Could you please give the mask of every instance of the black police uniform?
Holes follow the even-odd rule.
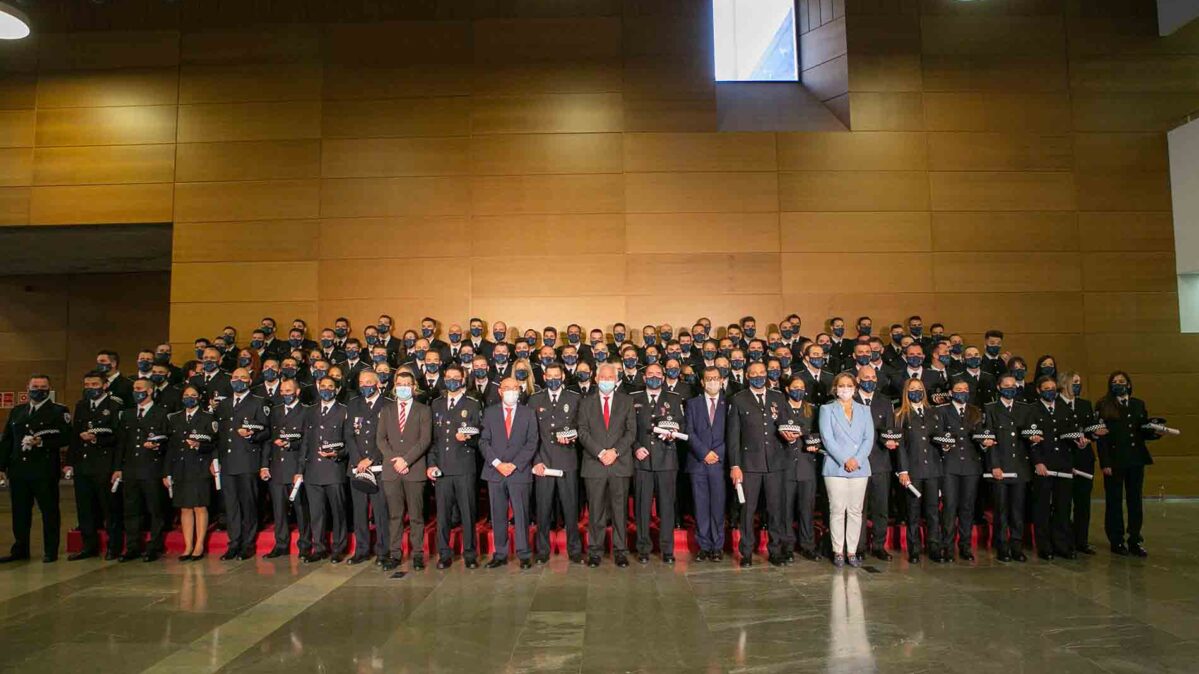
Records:
[[[347,462],[356,442],[353,425],[346,406],[335,401],[326,402],[321,400],[310,408],[311,426],[304,439],[305,445],[299,462],[308,504],[314,555],[322,557],[330,553],[339,561],[348,548],[346,496]],[[331,550],[325,539],[332,532]],[[320,456],[321,452],[335,456]]]
[[[1141,534],[1143,519],[1142,499],[1145,467],[1154,463],[1145,442],[1157,439],[1157,434],[1142,427],[1150,420],[1145,405],[1141,399],[1129,396],[1113,400],[1106,407],[1110,410],[1104,417],[1109,433],[1099,440],[1099,461],[1102,469],[1110,469],[1113,474],[1104,476],[1105,501],[1105,531],[1112,547],[1123,545],[1126,536],[1129,547],[1140,545],[1143,540]],[[1128,519],[1126,528],[1124,512],[1126,502]]]
[[[60,533],[59,485],[60,465],[60,449],[69,444],[71,429],[70,413],[66,407],[46,399],[39,404],[28,402],[17,406],[11,411],[0,440],[0,471],[7,475],[13,511],[12,522],[14,542],[11,548],[10,559],[26,559],[30,556],[29,541],[34,502],[41,511],[45,560],[57,559]],[[41,445],[26,447],[22,440],[27,437],[39,438]]]
[[[740,467],[743,475],[743,489],[746,500],[741,513],[739,550],[743,564],[750,560],[756,543],[753,521],[760,493],[765,491],[766,517],[769,534],[768,552],[772,560],[777,560],[782,552],[784,537],[783,524],[784,477],[794,468],[794,463],[777,431],[777,421],[787,403],[782,392],[766,390],[763,394],[765,402],[760,402],[752,390],[747,389],[732,396],[727,420],[726,443],[729,467]]]
[[[118,555],[123,543],[123,523],[119,496],[112,491],[112,478],[119,450],[120,413],[123,405],[109,394],[97,401],[80,400],[76,405],[67,463],[72,468],[79,525],[83,543],[81,554],[97,554],[100,549],[98,531],[102,526],[106,530],[108,543],[108,556],[112,558]],[[94,434],[94,441],[85,441],[79,436],[84,432]]]
[[[452,405],[450,395],[446,393],[429,404],[432,414],[432,443],[427,456],[428,466],[437,468],[441,474],[433,483],[436,503],[439,560],[447,561],[453,558],[453,551],[451,545],[452,511],[456,506],[461,524],[463,557],[466,562],[475,562],[478,556],[476,527],[479,465],[478,432],[466,436],[466,441],[459,441],[456,436],[464,426],[480,431],[482,426],[483,408],[479,401],[460,390]]]
[[[1031,412],[1024,403],[1013,401],[1010,410],[1001,399],[986,405],[984,427],[994,435],[996,444],[984,453],[988,472],[998,468],[1004,473],[1014,474],[1016,477],[999,479],[991,486],[993,497],[993,509],[992,544],[1001,562],[1011,558],[1023,559],[1023,539],[1025,527],[1025,497],[1032,473],[1027,444],[1022,440],[1021,431],[1027,424],[1025,417]]]
[[[143,513],[148,513],[150,521],[150,540],[144,551],[149,558],[163,554],[166,511],[164,495],[167,491],[162,482],[164,475],[164,461],[170,435],[167,410],[153,402],[148,408],[140,407],[123,410],[120,421],[120,453],[116,467],[122,474],[122,481],[126,544],[124,557],[131,558],[143,554],[143,533],[141,525]]]
[[[663,441],[652,429],[662,421],[672,421],[684,428],[683,400],[675,394],[660,389],[656,392],[645,390],[632,396],[637,427],[634,452],[641,448],[648,450],[650,454],[643,460],[634,459],[635,518],[637,533],[636,549],[642,557],[652,552],[652,540],[650,531],[652,506],[656,492],[659,533],[659,553],[665,555],[673,555],[676,494],[679,465],[677,442],[672,439]]]
[[[943,470],[941,489],[944,509],[942,515],[942,554],[947,557],[953,544],[956,518],[957,524],[956,531],[960,555],[968,559],[972,557],[971,542],[974,519],[973,515],[979,483],[983,469],[982,451],[972,437],[982,428],[983,416],[981,410],[968,404],[959,409],[953,402],[934,408],[936,420],[934,435],[953,437],[953,445],[940,445]]]
[[[869,548],[876,553],[885,552],[885,548],[889,519],[889,500],[892,481],[892,455],[896,450],[888,449],[882,434],[894,429],[894,406],[891,400],[876,390],[870,397],[870,410],[875,433],[875,442],[869,457],[870,468],[865,499],[866,516],[862,518],[862,527],[857,554],[863,555],[867,548],[867,523],[873,533],[873,539]],[[854,400],[865,405],[860,389],[855,395]]]
[[[818,463],[819,445],[809,444],[807,440],[819,437],[818,410],[807,401],[799,409],[788,403],[782,410],[776,425],[798,425],[803,429],[800,437],[785,445],[794,467],[786,470],[784,482],[784,505],[783,516],[784,554],[789,560],[798,542],[799,550],[808,558],[815,558],[814,506],[820,473]],[[792,524],[798,515],[798,538]]]
[[[215,458],[219,460],[229,545],[227,554],[248,557],[255,553],[258,522],[258,486],[264,444],[271,436],[269,403],[259,396],[244,392],[240,401],[234,396],[222,400],[216,407],[214,415],[218,424],[218,449]],[[238,431],[242,429],[249,430],[249,437],[243,438]]]
[[[564,445],[558,442],[556,435],[559,431],[570,429],[578,430],[578,415],[583,396],[577,392],[563,388],[558,391],[555,402],[551,391],[543,390],[530,397],[528,405],[536,415],[540,440],[532,465],[544,464],[546,468],[564,471],[562,477],[534,476],[534,493],[537,530],[535,550],[539,559],[547,559],[551,553],[549,535],[554,519],[554,498],[556,494],[562,506],[568,553],[573,560],[582,556],[582,538],[579,529],[580,496],[579,487],[579,447],[575,439]]]
[[[197,408],[190,413],[187,409],[168,414],[168,424],[170,438],[164,465],[164,473],[172,479],[172,503],[175,507],[184,508],[206,507],[210,504],[214,481],[210,471],[212,458],[217,446],[217,425],[214,415]],[[196,446],[192,447],[187,440],[195,442]]]
[[[295,477],[302,474],[302,458],[306,449],[307,436],[312,430],[312,408],[296,401],[290,408],[286,405],[270,408],[270,438],[261,455],[261,467],[269,470],[268,486],[272,505],[274,536],[274,552],[290,552],[290,539],[289,508],[294,512],[298,532],[297,549],[301,557],[307,557],[312,551],[312,534],[308,516],[308,501],[305,488],[299,490],[294,501],[290,500]],[[277,445],[275,441],[283,441],[283,446]]]
[[[355,545],[354,560],[363,560],[370,556],[371,514],[373,510],[376,537],[375,552],[379,558],[386,557],[390,548],[388,521],[388,510],[385,496],[381,488],[373,494],[367,494],[357,489],[351,489],[351,500]],[[364,459],[370,459],[373,465],[382,465],[382,455],[377,451],[375,437],[378,429],[379,411],[388,398],[380,392],[372,403],[360,395],[347,402],[347,418],[355,438],[348,461],[347,474],[352,477],[358,464]]]
[[[1054,402],[1052,414],[1042,401],[1031,403],[1025,430],[1036,430],[1043,440],[1035,444],[1028,440],[1030,457],[1033,465],[1043,464],[1047,470],[1064,474],[1072,477],[1043,476],[1033,475],[1033,498],[1034,533],[1038,554],[1044,557],[1055,555],[1070,557],[1074,555],[1073,535],[1070,529],[1069,511],[1072,494],[1073,453],[1076,445],[1073,440],[1059,438],[1061,434],[1079,431],[1074,415],[1059,401]]]
[[[897,472],[902,473],[906,472],[911,482],[920,493],[920,498],[907,489],[907,534],[906,543],[909,557],[919,556],[921,550],[920,519],[922,513],[925,521],[924,546],[930,555],[939,556],[942,545],[938,493],[943,472],[940,448],[934,445],[931,439],[935,426],[934,411],[925,403],[919,413],[914,406],[910,413],[896,425],[902,436],[895,456],[898,460]]]

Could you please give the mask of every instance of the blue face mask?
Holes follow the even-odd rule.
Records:
[[[877,389],[878,382],[874,380],[868,380],[859,382],[859,389],[864,392],[869,393],[874,393]]]
[[[673,333],[667,331],[662,333],[661,331],[660,336],[663,342],[664,343],[668,342],[673,338]]]
[[[269,325],[264,325],[260,327],[261,332],[268,337],[274,333],[274,327]]]
[[[476,327],[472,326],[469,330],[470,334],[473,338],[478,338],[482,336],[483,331],[481,327]]]
[[[239,357],[237,362],[239,367],[244,368],[249,367],[251,363],[251,358],[247,357]]]
[[[285,405],[289,405],[293,404],[296,400],[296,395],[292,394],[281,394],[281,399]]]
[[[703,358],[709,361],[714,360],[717,355],[717,351],[708,350],[704,350],[702,353]]]
[[[365,340],[368,346],[373,346],[379,342],[379,337],[374,334],[369,334],[365,336]]]
[[[262,373],[264,380],[273,382],[278,378],[279,374],[276,369],[264,369]]]
[[[327,371],[319,369],[313,369],[311,375],[312,373],[312,381],[316,382],[323,378],[327,375]]]
[[[214,372],[218,369],[219,364],[217,361],[207,360],[202,362],[202,367],[204,371],[209,373]]]
[[[764,356],[764,352],[757,350],[750,350],[747,355],[750,362],[761,362]]]
[[[855,356],[855,362],[860,366],[867,366],[871,361],[871,356],[868,354],[861,355]]]
[[[374,385],[363,385],[359,387],[360,394],[365,398],[369,398],[375,395],[378,389],[378,387]]]
[[[655,364],[659,362],[659,356],[652,354],[646,354],[646,364],[651,365]]]
[[[749,384],[752,388],[762,388],[766,386],[767,377],[761,376],[755,376],[753,377],[747,377]]]
[[[1117,383],[1113,383],[1110,387],[1111,393],[1117,397],[1122,397],[1129,394],[1129,388],[1127,384]]]
[[[684,380],[689,384],[693,385],[697,383],[698,379],[697,375],[693,373],[688,373],[683,376]]]
[[[740,370],[745,368],[746,364],[746,360],[742,359],[732,359],[730,362],[733,370]]]
[[[40,402],[46,400],[49,396],[49,391],[45,389],[28,389],[28,398],[34,402]]]
[[[662,377],[647,377],[645,380],[646,387],[650,389],[660,389],[662,386],[664,381]]]
[[[419,349],[414,352],[417,361],[423,361],[428,351],[423,349]]]
[[[410,350],[415,346],[416,340],[413,338],[407,338],[403,340],[403,345],[405,349]]]
[[[792,358],[790,357],[784,356],[779,358],[780,366],[785,369],[790,367],[792,363]]]
[[[262,349],[264,345],[264,341],[260,339],[251,339],[250,345],[253,349],[258,350]]]
[[[568,333],[567,338],[567,342],[572,345],[578,345],[581,341],[581,335],[573,333]]]
[[[239,379],[231,380],[230,385],[231,388],[234,392],[239,393],[246,391],[249,387],[248,383]]]
[[[614,333],[614,343],[620,344],[624,342],[626,337],[626,333],[622,332]]]
[[[554,357],[540,357],[539,361],[543,368],[547,367],[554,362]]]
[[[858,330],[858,334],[868,336],[872,335],[872,326],[859,325],[857,329]]]
[[[953,401],[960,404],[964,404],[968,403],[970,395],[968,391],[963,392],[961,391],[951,391],[951,397]]]
[[[923,357],[918,355],[911,355],[904,358],[909,366],[914,369],[921,367],[924,361]]]
[[[133,391],[133,400],[137,403],[141,403],[145,401],[149,396],[149,391]]]
[[[334,340],[329,338],[323,338],[319,341],[322,348],[327,349],[331,348],[333,346]]]
[[[506,332],[500,331],[494,331],[493,334],[494,341],[497,343],[503,342],[506,336]]]
[[[924,392],[919,390],[910,390],[907,395],[908,399],[911,403],[921,403],[924,399]]]
[[[381,334],[385,334],[389,333],[391,327],[390,324],[383,324],[381,323],[376,326],[377,331]]]
[[[777,369],[767,369],[767,377],[770,381],[775,382],[779,381],[781,378],[781,370]]]
[[[556,345],[556,337],[543,337],[543,345],[546,346],[552,347]]]
[[[493,355],[493,357],[496,364],[501,366],[505,365],[508,361],[508,354],[504,353],[497,353]]]
[[[844,327],[836,327],[832,329],[832,333],[835,337],[839,338],[843,337],[844,333]]]
[[[950,350],[952,354],[956,355],[960,355],[963,351],[963,344],[950,344]]]
[[[591,378],[591,372],[587,371],[578,371],[575,375],[577,380],[580,382],[588,382]]]
[[[1080,395],[1082,390],[1082,383],[1073,383],[1071,387],[1073,397],[1076,397]]]
[[[528,380],[528,370],[517,370],[513,373],[516,380],[522,382]]]
[[[460,343],[462,339],[462,333],[449,333],[448,338],[450,343],[455,345]]]
[[[605,363],[608,359],[608,353],[605,351],[594,351],[594,357],[597,363]]]
[[[1023,382],[1026,376],[1026,370],[1022,368],[1012,369],[1010,374],[1019,382]]]
[[[153,360],[137,360],[137,368],[139,372],[146,373],[152,369],[153,365]]]
[[[651,334],[649,335],[643,335],[643,340],[645,345],[654,345],[656,342],[656,336]]]
[[[677,379],[680,375],[681,370],[677,367],[669,367],[664,370],[667,378],[673,379]]]
[[[892,332],[891,335],[891,342],[896,345],[899,345],[901,342],[903,337],[903,333],[899,332]]]
[[[355,348],[351,349],[346,349],[346,356],[348,360],[357,360],[360,356],[360,349]]]
[[[745,338],[748,339],[755,337],[756,333],[756,327],[743,327],[742,332]]]
[[[327,402],[333,400],[336,395],[336,390],[332,389],[318,389],[318,395],[322,401]]]
[[[187,409],[192,409],[198,406],[199,402],[199,398],[194,396],[184,396],[181,400],[182,406]]]
[[[149,377],[150,381],[157,386],[165,382],[167,379],[166,375],[159,373],[152,373]]]
[[[562,385],[563,381],[561,378],[555,378],[549,378],[545,379],[546,388],[552,391],[556,391],[560,389]]]
[[[793,388],[789,388],[787,391],[789,398],[794,401],[799,402],[803,401],[806,395],[806,391],[803,389]]]
[[[104,392],[103,388],[84,388],[84,394],[87,399],[92,401],[97,400],[103,396]]]
[[[431,374],[436,374],[440,369],[440,363],[432,362],[424,364],[425,372]]]
[[[401,401],[409,401],[413,396],[413,386],[400,384],[395,387],[396,398]]]
[[[422,335],[426,340],[432,337],[434,332],[432,328],[424,328],[424,326],[421,330]]]
[[[820,369],[824,366],[825,362],[825,358],[821,357],[815,357],[809,359],[811,366],[816,369]]]
[[[295,378],[297,374],[297,368],[288,366],[286,366],[281,369],[282,376],[287,379]]]
[[[963,360],[968,368],[973,369],[979,368],[981,364],[981,357],[968,357]]]
[[[348,329],[346,328],[336,327],[338,328],[334,328],[334,333],[336,337],[340,339],[344,339],[348,334]]]
[[[390,372],[376,372],[377,376],[382,385],[387,385],[391,381],[392,375]]]
[[[923,330],[922,326],[918,326],[914,327],[910,327],[910,333],[913,338],[918,338],[922,336]]]
[[[637,359],[634,357],[627,357],[622,360],[623,366],[627,369],[632,369],[636,367],[637,363]]]
[[[571,366],[576,365],[578,361],[578,356],[573,354],[567,354],[563,356],[563,361],[566,365]]]
[[[372,355],[372,361],[375,363],[381,363],[386,362],[387,358],[386,353],[377,353]]]
[[[987,345],[985,348],[986,353],[994,358],[1000,354],[1002,347],[1001,345]]]
[[[303,338],[289,338],[288,343],[293,349],[302,347],[303,342]]]
[[[720,355],[728,359],[731,355],[732,349],[731,347],[721,347],[719,350]]]
[[[1057,397],[1057,391],[1052,389],[1048,390],[1040,391],[1039,394],[1042,399],[1048,402],[1053,402]]]
[[[471,353],[464,352],[460,354],[460,360],[461,364],[465,366],[469,366],[473,360],[474,355],[475,354]]]
[[[727,378],[730,372],[728,367],[717,367],[718,371],[722,378]]]
[[[1014,400],[1019,394],[1020,389],[1015,387],[1004,387],[999,389],[999,392],[1002,397],[1009,400]]]
[[[943,354],[938,356],[938,361],[942,366],[948,367],[952,362],[952,356],[948,354]]]
[[[1039,370],[1041,376],[1048,376],[1052,377],[1056,375],[1056,368],[1053,366],[1042,366]]]
[[[610,393],[614,390],[616,386],[616,382],[611,380],[603,380],[596,383],[601,392],[606,394]]]
[[[462,379],[445,379],[445,387],[447,391],[451,392],[455,392],[461,388],[463,384]]]
[[[877,362],[882,361],[883,355],[881,351],[876,351],[872,350],[870,356],[872,362]]]
[[[476,368],[471,370],[471,375],[477,379],[482,379],[486,377],[488,373],[488,370],[483,368]]]
[[[768,343],[768,346],[771,351],[773,351],[781,347],[782,345],[781,341],[775,340]]]

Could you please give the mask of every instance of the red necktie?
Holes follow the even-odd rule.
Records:
[[[505,424],[506,434],[509,439],[511,437],[512,421],[512,415],[513,409],[511,408],[505,407]]]
[[[406,423],[407,418],[406,409],[406,403],[400,403],[399,421],[399,425],[401,433],[404,431]]]
[[[610,416],[609,397],[607,396],[602,396],[603,408],[603,416],[606,430],[609,426]]]

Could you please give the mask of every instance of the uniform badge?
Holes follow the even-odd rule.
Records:
[[[546,409],[547,408],[541,407],[539,407],[538,410],[538,414],[542,414],[545,413]]]
[[[569,403],[565,403],[563,406],[563,412],[568,413],[569,413],[570,409]]]
[[[65,412],[63,413],[64,421],[69,424],[71,421],[71,416],[69,412]]]
[[[218,422],[214,421],[212,423],[212,429],[215,434],[218,430]]]
[[[101,412],[102,416],[109,416],[110,414],[110,410],[106,408],[103,408]]]
[[[778,408],[777,403],[771,402],[771,408],[772,420],[777,420],[779,416],[779,412]]]
[[[461,416],[463,419],[467,418],[468,414],[467,409],[466,411],[465,409],[461,411]]]

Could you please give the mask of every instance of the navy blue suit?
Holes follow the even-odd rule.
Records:
[[[710,422],[708,397],[705,393],[686,401],[686,432],[689,437],[687,454],[685,460],[685,472],[690,476],[694,501],[698,543],[702,551],[715,552],[723,550],[725,537],[724,520],[726,498],[725,483],[726,462],[725,425],[728,403],[724,392],[719,395],[716,405],[714,422]],[[718,462],[710,465],[704,462],[704,457],[710,452],[715,452],[719,458]]]
[[[511,432],[505,430],[504,407],[501,403],[485,409],[480,437],[480,449],[485,460],[481,478],[487,480],[494,539],[494,558],[506,560],[508,553],[507,511],[511,503],[515,525],[515,539],[517,556],[523,560],[530,558],[529,540],[528,498],[533,479],[531,471],[539,440],[537,420],[533,411],[525,405],[516,405],[513,414]],[[495,461],[515,464],[516,470],[505,478],[495,467]]]

